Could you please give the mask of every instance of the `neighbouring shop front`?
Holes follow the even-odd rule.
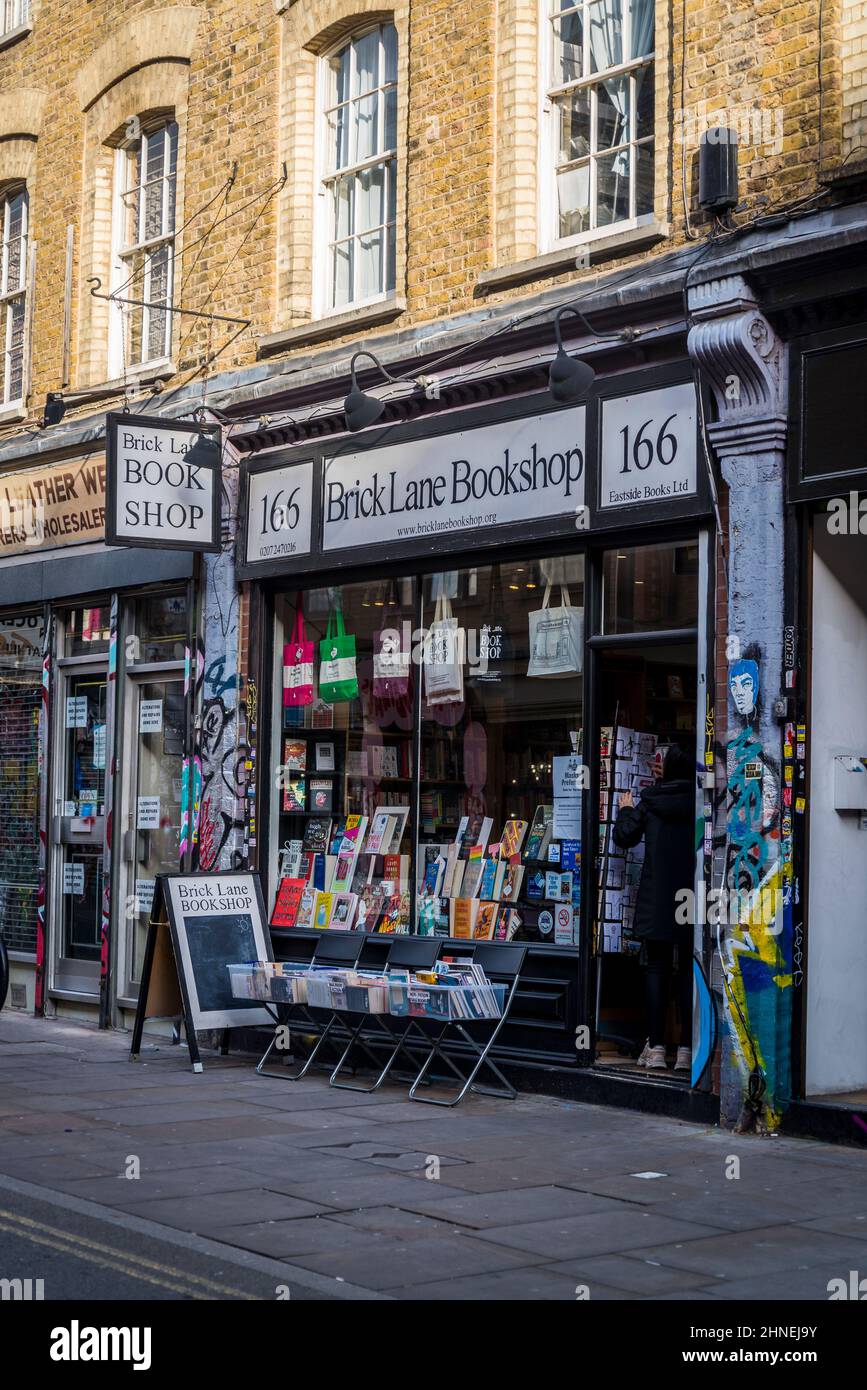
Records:
[[[851,1138],[851,1116],[835,1123],[831,1110],[858,1110],[867,1102],[867,938],[863,929],[867,904],[867,492],[864,442],[867,414],[863,385],[867,371],[867,321],[840,324],[795,339],[792,346],[792,437],[788,489],[798,521],[799,552],[795,558],[801,598],[791,626],[803,652],[793,753],[797,875],[801,886],[796,965],[804,986],[796,1027],[794,1091],[815,1129]]]
[[[251,860],[260,869],[278,957],[294,959],[318,930],[349,926],[366,932],[371,963],[390,932],[441,934],[458,952],[473,940],[526,941],[530,960],[502,1050],[530,1078],[542,1068],[576,1072],[584,1067],[626,1083],[648,1078],[634,1064],[644,1041],[644,951],[632,928],[643,849],[619,850],[610,834],[622,794],[654,784],[667,748],[679,743],[694,765],[696,884],[704,874],[705,729],[714,604],[711,522],[699,450],[695,389],[688,366],[673,366],[604,379],[582,404],[555,407],[547,392],[256,455],[244,465],[237,561],[238,575],[253,582],[251,646],[260,684]],[[693,1072],[667,1072],[664,1082],[708,1092],[714,1042],[706,1008],[693,1015]],[[695,938],[697,977],[704,980],[710,947],[699,925]],[[667,1032],[674,1048],[680,1024],[673,981]],[[671,963],[693,975],[693,959]],[[340,667],[321,666],[333,650]]]
[[[192,747],[190,662],[196,610],[193,555],[187,552],[110,550],[105,544],[106,468],[102,450],[19,466],[0,475],[3,520],[0,537],[0,899],[2,928],[12,961],[11,1006],[120,1023],[135,1004],[147,918],[156,873],[181,867],[189,834]]]

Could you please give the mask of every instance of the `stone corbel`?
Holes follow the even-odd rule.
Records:
[[[692,324],[688,337],[688,351],[711,386],[717,409],[717,420],[708,425],[708,434],[719,453],[764,453],[785,448],[787,409],[786,347],[760,309],[753,292],[744,277],[735,275],[689,287],[688,303]]]

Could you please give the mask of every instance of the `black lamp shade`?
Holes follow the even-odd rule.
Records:
[[[561,403],[583,400],[595,377],[595,371],[589,364],[580,359],[569,356],[561,346],[551,365],[549,372],[549,391],[554,400]]]
[[[384,412],[385,402],[363,392],[356,387],[347,396],[344,403],[345,416],[347,428],[351,431],[358,431],[376,422]]]

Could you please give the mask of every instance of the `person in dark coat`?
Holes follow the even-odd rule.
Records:
[[[646,995],[648,1038],[638,1064],[653,1069],[665,1069],[665,1020],[677,949],[677,995],[679,1002],[681,1033],[675,1070],[691,1070],[692,954],[692,926],[677,924],[677,892],[694,888],[696,799],[694,764],[681,747],[672,744],[665,755],[661,783],[644,790],[636,806],[630,791],[622,794],[613,832],[614,843],[626,851],[645,839],[645,854],[636,901],[633,930],[644,943],[647,958]]]

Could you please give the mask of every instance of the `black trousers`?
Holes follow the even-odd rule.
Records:
[[[647,962],[645,989],[650,1046],[664,1045],[665,1041],[665,1027],[672,977],[676,974],[677,1001],[680,1018],[680,1046],[692,1047],[692,951],[687,943],[678,945],[676,971],[674,962],[675,942],[648,939],[645,943]]]

